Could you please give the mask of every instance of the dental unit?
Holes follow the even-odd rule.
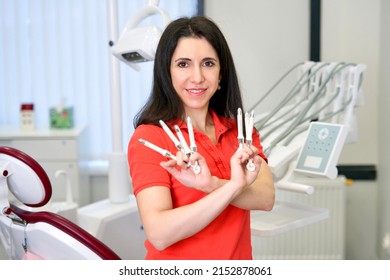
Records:
[[[263,147],[268,159],[268,164],[273,174],[277,197],[286,197],[282,192],[291,192],[304,195],[313,195],[316,187],[306,183],[324,180],[333,180],[337,186],[341,180],[336,180],[338,175],[337,165],[343,146],[348,143],[352,143],[357,140],[356,121],[353,114],[356,107],[362,104],[362,80],[366,65],[353,63],[331,63],[307,61],[296,65],[290,69],[252,106],[251,110],[257,108],[293,71],[297,71],[297,80],[281,101],[264,114],[255,115],[255,127],[259,130]],[[271,236],[329,218],[329,210],[277,199],[273,210],[267,213],[252,210],[252,234],[260,236]]]

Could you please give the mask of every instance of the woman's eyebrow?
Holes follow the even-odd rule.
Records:
[[[176,58],[178,59],[174,60],[174,62],[183,61],[191,61],[191,59],[189,58]]]
[[[218,59],[213,57],[207,57],[201,60],[204,61],[209,60],[218,61]]]
[[[189,58],[178,58],[174,60],[174,62],[183,61],[191,61],[191,59]],[[204,58],[200,61],[205,61],[209,60],[218,61],[216,58],[212,57],[206,57]]]

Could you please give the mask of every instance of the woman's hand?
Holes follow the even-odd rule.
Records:
[[[212,176],[205,160],[199,153],[193,153],[189,159],[186,155],[179,151],[176,155],[176,160],[170,160],[165,162],[161,162],[160,165],[185,186],[209,193],[219,187],[222,182],[218,182],[220,180],[214,176]],[[231,166],[231,177],[230,181],[239,189],[242,189],[252,184],[256,179],[260,169],[262,161],[255,146],[246,146],[242,149],[237,150],[230,160]],[[248,160],[252,160],[255,165],[255,170],[251,171],[247,170],[246,165]],[[200,168],[200,173],[196,174],[191,167],[198,164]]]
[[[261,158],[258,154],[257,148],[254,146],[250,146],[244,145],[244,147],[237,150],[230,160],[231,164],[231,177],[230,181],[232,181],[234,185],[240,188],[244,188],[252,184],[256,179],[260,170],[261,162],[262,164]],[[247,170],[246,165],[249,160],[252,160],[255,166],[255,170],[251,171]]]
[[[188,187],[196,189],[207,193],[212,191],[212,185],[213,177],[212,177],[206,162],[204,158],[200,154],[195,152],[188,158],[186,155],[179,151],[176,155],[176,160],[170,160],[165,162],[161,162],[160,165],[179,181],[179,182]],[[191,167],[199,165],[200,169],[200,173],[196,174]]]

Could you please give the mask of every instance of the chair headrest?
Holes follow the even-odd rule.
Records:
[[[17,149],[11,147],[1,146],[0,149],[0,180],[5,178],[9,191],[21,202],[27,206],[34,207],[40,207],[45,205],[50,200],[52,193],[52,189],[50,181],[45,171],[40,164],[27,154]]]

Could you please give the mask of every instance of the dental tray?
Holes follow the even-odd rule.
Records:
[[[329,209],[315,208],[299,204],[287,202],[275,202],[274,208],[270,211],[251,211],[251,234],[262,237],[273,236],[323,220],[329,218]]]

